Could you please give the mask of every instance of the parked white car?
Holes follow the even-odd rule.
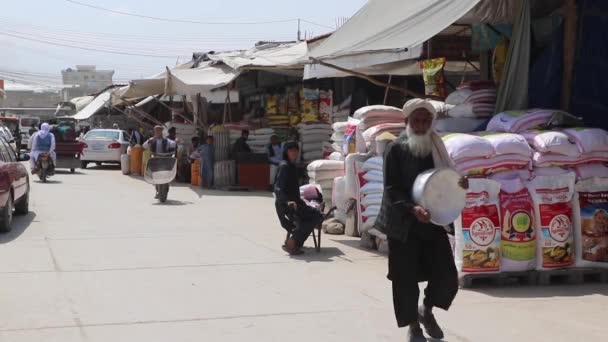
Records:
[[[89,163],[95,163],[99,165],[106,163],[120,164],[121,155],[126,153],[129,145],[130,136],[125,131],[113,129],[93,129],[86,134],[82,141],[84,144],[83,154],[81,158],[81,168],[85,169]]]

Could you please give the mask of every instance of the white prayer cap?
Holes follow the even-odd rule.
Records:
[[[430,100],[416,98],[410,100],[406,102],[403,108],[403,113],[406,119],[417,109],[423,108],[430,112],[433,116],[434,120],[437,116],[437,110],[433,105]]]

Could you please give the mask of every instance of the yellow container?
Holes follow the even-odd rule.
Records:
[[[192,163],[191,168],[191,185],[194,186],[200,186],[200,178],[201,172],[200,174],[201,169],[200,160],[196,160]]]
[[[141,175],[145,175],[145,171],[147,166],[147,164],[152,155],[151,151],[149,150],[144,150],[142,155],[141,174]]]
[[[130,161],[130,170],[132,175],[141,175],[142,164],[142,160],[143,148],[140,146],[136,146],[131,148]]]

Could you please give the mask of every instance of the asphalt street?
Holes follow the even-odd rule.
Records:
[[[16,218],[13,232],[0,236],[0,341],[114,342],[125,341],[287,341],[360,342],[405,340],[405,331],[397,329],[393,317],[390,284],[386,278],[386,256],[360,247],[357,238],[324,235],[322,253],[310,249],[302,256],[291,258],[280,249],[284,235],[275,216],[272,196],[268,193],[241,193],[206,191],[183,185],[172,186],[167,205],[159,205],[153,197],[154,188],[140,179],[122,175],[116,167],[82,169],[76,174],[58,174],[47,184],[32,181],[31,214]],[[605,341],[608,334],[608,284],[581,286],[515,287],[461,291],[451,312],[436,313],[447,334],[445,341]]]

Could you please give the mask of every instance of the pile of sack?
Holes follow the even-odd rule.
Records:
[[[535,151],[533,159],[535,168],[558,167],[574,167],[589,164],[608,162],[608,132],[602,129],[596,128],[569,128],[561,131],[541,131],[533,130],[522,133],[526,138]]]
[[[329,143],[333,130],[331,125],[324,123],[314,122],[312,123],[302,123],[297,126],[300,137],[300,140],[302,144],[301,149],[302,159],[305,163],[324,158],[323,151],[325,143]]]
[[[344,162],[331,160],[317,160],[310,163],[307,167],[308,174],[311,184],[315,184],[320,187],[325,201],[328,203],[333,200],[333,192],[334,180],[335,178],[344,176]]]
[[[447,116],[439,118],[434,124],[434,128],[440,132],[447,132],[460,133],[478,131],[486,124],[488,120],[495,112],[497,93],[496,85],[492,82],[480,81],[476,81],[462,84],[446,98],[445,102],[447,109]]]
[[[357,153],[364,153],[373,148],[372,144],[376,136],[386,132],[390,132],[397,135],[405,129],[404,117],[402,109],[394,107],[381,105],[374,105],[360,108],[353,115],[353,119],[358,120],[356,131],[355,145]]]
[[[475,134],[455,133],[442,136],[447,151],[454,164],[456,170],[463,175],[474,176],[487,176],[498,172],[517,169],[524,169],[529,170],[531,161],[532,151],[526,140],[521,136],[516,134],[484,132]]]
[[[270,128],[263,128],[261,129],[249,130],[250,133],[248,138],[247,143],[251,148],[253,153],[267,153],[267,148],[270,143],[270,139],[275,133],[274,129]],[[230,128],[229,134],[230,136],[230,144],[231,146],[240,138],[242,133],[242,129],[236,129]],[[232,125],[227,127],[233,127]]]
[[[343,155],[345,154],[343,149],[345,138],[345,133],[348,126],[348,121],[343,121],[341,122],[337,122],[332,125],[333,133],[331,137],[330,137],[332,145],[332,150]]]
[[[379,213],[382,200],[384,187],[383,182],[383,159],[380,157],[372,157],[365,161],[361,166],[359,173],[359,196],[361,217],[359,229],[359,233],[364,233],[373,228],[373,226]]]

